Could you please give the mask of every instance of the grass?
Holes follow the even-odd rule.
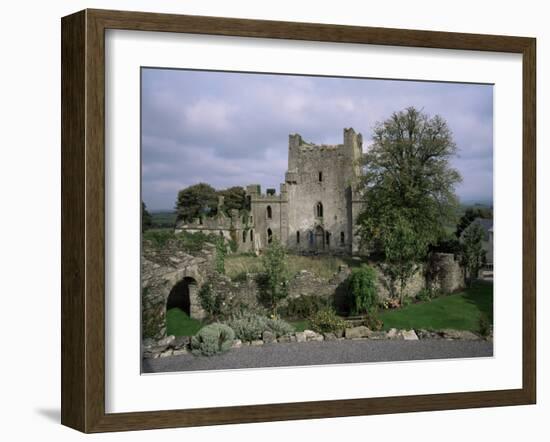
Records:
[[[480,318],[485,316],[492,325],[493,317],[493,284],[480,282],[471,288],[459,293],[440,297],[428,302],[424,302],[410,305],[401,309],[393,310],[387,310],[380,312],[379,317],[384,323],[383,328],[386,330],[391,328],[406,329],[427,329],[436,330],[447,329],[466,330],[478,332],[480,328]]]
[[[297,274],[302,270],[306,270],[322,278],[328,279],[334,275],[338,270],[340,265],[346,264],[350,266],[356,266],[361,262],[342,257],[328,256],[305,256],[288,254],[288,264],[289,270],[292,276]],[[241,278],[244,273],[258,273],[262,271],[262,263],[260,258],[250,254],[240,254],[236,255],[230,255],[225,258],[225,269],[226,275],[233,279],[236,278]]]
[[[305,319],[301,320],[290,320],[288,321],[294,328],[296,332],[302,332],[305,330],[310,328],[310,325],[309,320]]]
[[[166,319],[167,325],[167,335],[182,336],[191,336],[196,334],[203,326],[201,321],[191,318],[185,312],[178,308],[173,308],[167,311]]]

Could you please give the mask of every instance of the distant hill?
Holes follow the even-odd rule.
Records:
[[[151,211],[152,223],[152,228],[171,228],[175,226],[176,218],[177,216],[175,211],[165,210],[163,211]]]

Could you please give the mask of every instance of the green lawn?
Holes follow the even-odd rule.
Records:
[[[167,335],[184,336],[191,336],[196,334],[199,329],[203,327],[202,321],[190,318],[185,312],[178,308],[173,308],[167,311],[166,319],[167,325]]]
[[[295,275],[302,270],[306,270],[320,277],[327,279],[331,278],[339,269],[341,265],[345,264],[351,267],[360,265],[362,261],[353,260],[345,257],[329,256],[305,256],[289,254],[287,262],[288,268],[291,275]],[[233,279],[240,276],[245,273],[258,273],[263,271],[261,258],[255,256],[250,254],[235,254],[226,256],[225,263],[225,271],[226,275]]]
[[[471,288],[459,293],[440,297],[428,302],[413,304],[398,310],[387,310],[380,312],[379,317],[384,323],[383,328],[387,330],[391,328],[406,329],[429,329],[434,330],[449,329],[479,331],[480,325],[480,319],[482,315],[492,324],[493,318],[493,284],[480,282]]]

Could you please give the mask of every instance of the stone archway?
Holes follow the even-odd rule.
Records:
[[[166,306],[167,311],[173,308],[178,308],[191,317],[191,304],[196,295],[197,283],[195,279],[191,277],[184,277],[171,289],[167,299]]]

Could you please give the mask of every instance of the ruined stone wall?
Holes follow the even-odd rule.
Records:
[[[190,316],[201,320],[205,315],[198,298],[198,291],[202,285],[213,271],[215,250],[213,245],[207,244],[201,252],[195,254],[191,254],[180,249],[175,245],[167,244],[160,250],[145,240],[143,247],[141,266],[142,328],[143,336],[159,339],[166,335],[166,309],[168,297],[175,285],[187,278],[191,278],[196,284],[189,293],[190,301]]]

